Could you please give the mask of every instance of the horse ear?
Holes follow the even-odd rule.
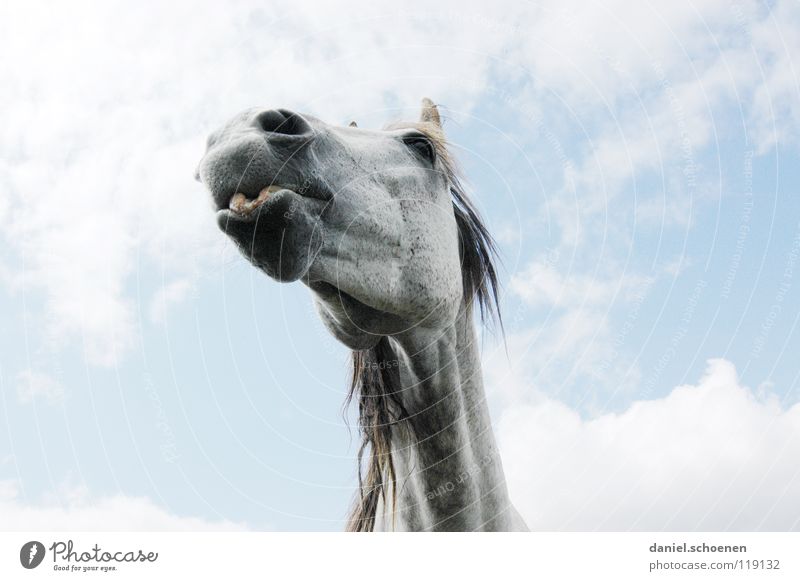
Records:
[[[357,128],[358,126],[356,122],[355,121],[351,121],[348,125],[348,127],[350,127]]]
[[[422,108],[419,121],[424,122],[432,123],[440,127],[441,127],[441,121],[437,106],[433,102],[432,100],[426,97],[422,99]]]

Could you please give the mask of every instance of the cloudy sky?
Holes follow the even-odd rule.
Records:
[[[325,334],[301,285],[277,285],[248,266],[217,231],[207,197],[192,176],[208,133],[240,109],[257,105],[289,107],[335,123],[377,128],[387,121],[415,116],[421,96],[441,103],[446,128],[478,203],[502,248],[506,342],[486,334],[482,353],[488,394],[513,498],[533,530],[800,530],[800,329],[800,60],[800,6],[796,1],[578,2],[497,2],[233,2],[2,4],[0,16],[0,304],[0,523],[6,529],[215,529],[340,530],[355,486],[356,438],[341,419],[348,353]]]

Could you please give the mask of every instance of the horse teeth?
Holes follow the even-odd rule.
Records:
[[[242,193],[236,193],[231,199],[229,203],[229,208],[234,211],[240,214],[248,214],[267,200],[270,195],[285,188],[283,186],[272,185],[263,188],[255,199],[251,199]]]
[[[245,195],[241,193],[236,193],[231,199],[229,203],[229,208],[234,211],[241,213],[244,213],[245,209],[247,205],[247,199]]]
[[[263,189],[262,189],[258,196],[258,199],[263,201],[265,199],[270,195],[285,188],[282,186],[275,185],[271,185]]]

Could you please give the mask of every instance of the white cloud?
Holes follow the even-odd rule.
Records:
[[[734,366],[723,359],[709,361],[707,371],[697,385],[681,385],[662,399],[634,402],[625,412],[586,419],[564,404],[544,396],[532,403],[508,407],[499,420],[498,437],[512,498],[532,529],[560,530],[797,530],[800,526],[800,469],[795,461],[800,455],[800,403],[786,410],[774,395],[755,393],[739,383]]]
[[[749,124],[754,128],[755,142],[761,152],[778,143],[799,144],[797,128],[800,124],[800,70],[795,60],[800,52],[800,10],[797,3],[783,1],[775,4],[769,17],[754,23],[750,29],[754,49],[759,55],[762,66],[759,70],[753,96],[753,104],[748,117]],[[748,23],[743,21],[742,26],[748,29]]]
[[[38,399],[44,400],[46,404],[55,404],[61,402],[64,398],[65,390],[62,384],[54,378],[42,372],[31,370],[24,370],[18,374],[16,378],[17,395],[19,403],[28,403]]]
[[[720,0],[650,5],[613,0],[605,3],[486,3],[471,1],[433,6],[421,0],[391,7],[368,1],[341,3],[170,2],[157,10],[128,2],[49,4],[5,3],[0,14],[0,76],[2,80],[0,146],[0,282],[13,290],[24,289],[34,317],[54,342],[78,339],[90,363],[113,366],[136,341],[136,308],[144,309],[156,323],[189,294],[184,278],[204,269],[221,244],[204,191],[190,178],[203,148],[204,134],[238,109],[258,104],[295,106],[335,123],[355,119],[369,128],[428,95],[457,112],[469,112],[480,98],[512,95],[522,110],[536,109],[557,140],[540,139],[548,148],[562,140],[574,163],[563,167],[570,187],[548,195],[561,255],[575,257],[568,272],[536,261],[512,279],[511,287],[530,308],[558,306],[542,326],[521,328],[508,337],[512,366],[494,360],[487,365],[489,380],[508,402],[535,388],[539,399],[505,415],[503,425],[529,445],[535,437],[559,447],[521,417],[544,413],[591,456],[600,425],[623,432],[622,418],[635,423],[653,405],[676,417],[673,397],[638,404],[619,416],[604,414],[589,423],[542,394],[560,392],[587,379],[579,401],[598,397],[593,383],[630,392],[640,377],[618,344],[621,330],[608,326],[607,309],[617,291],[628,292],[640,278],[633,272],[593,271],[629,253],[628,218],[691,224],[687,209],[699,191],[688,190],[682,170],[723,130],[710,115],[727,102],[742,110],[759,151],[796,138],[800,121],[796,59],[800,51],[800,13],[796,3],[780,0],[766,8],[750,0],[731,5]],[[97,515],[101,506],[123,514],[133,505],[156,519],[170,519],[147,500],[111,497],[67,509],[23,506],[15,499],[10,514]],[[663,204],[650,198],[612,208],[626,182],[648,173],[664,176],[670,195]],[[20,377],[20,397],[60,398],[58,382],[45,376]],[[172,281],[142,306],[130,280],[155,272]],[[528,514],[551,526],[574,525],[543,511],[539,496],[552,491],[521,478],[538,496]],[[747,411],[769,413],[767,403],[753,400]],[[706,382],[674,393],[702,393]],[[503,231],[502,240],[516,242],[515,232]],[[731,398],[744,392],[732,383]],[[686,154],[685,129],[693,148]],[[564,118],[576,125],[564,131]]]
[[[223,520],[217,521],[175,515],[158,506],[150,498],[115,495],[89,499],[84,489],[65,490],[60,502],[53,501],[40,504],[32,504],[21,500],[17,481],[0,480],[0,520],[4,531],[68,530],[79,531],[221,531],[244,530],[244,525]]]
[[[166,284],[157,291],[151,302],[149,311],[151,320],[155,323],[163,323],[166,319],[169,309],[173,306],[183,301],[191,289],[192,286],[189,280],[180,279]]]
[[[564,261],[558,253],[550,253],[545,257],[534,261],[511,278],[510,290],[523,301],[517,310],[506,314],[507,332],[503,349],[496,349],[485,356],[484,367],[492,397],[498,399],[501,405],[513,404],[533,389],[564,400],[582,411],[591,410],[603,411],[615,406],[632,395],[640,378],[640,370],[635,359],[631,358],[630,334],[640,322],[641,309],[656,279],[619,270],[610,258],[600,260],[594,272],[587,273]]]
[[[205,192],[191,177],[203,151],[205,134],[241,108],[260,105],[300,107],[336,123],[363,116],[381,120],[401,114],[397,106],[417,106],[421,97],[428,94],[456,109],[469,108],[487,75],[487,56],[505,41],[503,30],[487,26],[493,20],[480,18],[481,3],[461,7],[474,18],[465,20],[460,10],[432,12],[428,3],[409,3],[389,11],[370,2],[354,2],[349,9],[323,3],[301,4],[277,1],[265,7],[253,2],[210,3],[176,2],[159,8],[157,16],[151,9],[123,2],[40,5],[32,3],[3,6],[0,50],[10,57],[0,62],[4,89],[0,102],[5,117],[0,137],[0,231],[23,268],[1,278],[12,288],[40,291],[43,301],[41,326],[56,341],[78,338],[90,363],[113,366],[136,341],[136,296],[128,284],[131,276],[144,276],[155,261],[177,277],[204,267],[222,243]]]
[[[789,103],[799,103],[797,86],[790,83],[792,62],[782,43],[791,48],[799,35],[778,23],[772,12],[751,1],[731,5],[715,0],[679,6],[642,5],[631,8],[629,3],[614,0],[598,4],[542,4],[528,35],[521,36],[513,59],[529,65],[536,84],[524,88],[509,103],[523,111],[527,103],[537,103],[541,147],[553,162],[559,147],[567,156],[550,165],[563,173],[558,185],[547,192],[547,203],[538,206],[551,251],[562,260],[534,259],[511,277],[510,289],[524,301],[519,325],[508,338],[510,363],[500,355],[491,357],[486,369],[498,394],[508,397],[532,387],[564,399],[581,409],[604,409],[610,393],[631,396],[640,374],[634,355],[640,350],[620,335],[620,318],[639,319],[637,293],[652,276],[676,276],[675,264],[691,260],[668,249],[673,235],[685,237],[700,212],[731,189],[724,187],[737,176],[720,174],[730,153],[717,148],[742,124],[734,121],[741,110],[742,122],[754,123],[753,109],[765,131],[758,134],[757,145],[770,144],[769,124],[798,127]],[[749,102],[752,95],[762,91],[762,74],[783,79],[780,91],[766,87],[770,99],[777,94],[783,106],[770,108]],[[779,14],[791,12],[784,20],[789,23],[800,16],[797,5],[781,1]],[[641,266],[661,262],[657,273]],[[658,236],[658,245],[648,246],[648,236]],[[530,309],[536,309],[537,321],[531,325]],[[570,130],[583,133],[582,140],[570,135]],[[761,31],[774,31],[769,42]]]
[[[490,397],[503,408],[514,406],[535,394],[546,394],[567,402],[579,410],[597,414],[614,407],[633,394],[641,374],[639,368],[629,355],[626,346],[628,329],[614,328],[609,324],[608,314],[596,309],[575,308],[561,313],[550,313],[539,325],[508,333],[504,344],[506,349],[495,349],[484,357],[484,372]]]
[[[636,289],[646,284],[649,279],[635,275],[620,273],[612,274],[608,265],[604,266],[603,271],[587,274],[571,271],[563,275],[553,262],[546,258],[532,261],[524,270],[513,275],[510,284],[510,289],[532,307],[540,306],[562,308],[572,308],[580,306],[602,306],[608,308],[615,300],[631,298]]]
[[[151,10],[128,3],[86,3],[41,7],[31,3],[4,6],[2,50],[12,57],[1,61],[3,126],[0,132],[0,215],[3,237],[23,259],[24,271],[2,276],[13,289],[25,284],[43,293],[45,329],[59,340],[79,336],[90,361],[111,366],[135,342],[135,298],[126,286],[130,276],[146,272],[150,261],[161,261],[178,276],[201,266],[220,243],[204,193],[190,178],[202,150],[204,134],[238,109],[257,104],[286,104],[307,109],[335,123],[355,117],[381,121],[428,94],[457,111],[469,111],[493,77],[519,79],[518,65],[537,81],[535,87],[513,91],[521,103],[536,103],[548,120],[579,114],[591,139],[575,170],[581,208],[576,212],[571,191],[552,205],[569,241],[583,235],[591,242],[590,221],[617,193],[620,183],[641,169],[659,169],[663,160],[680,156],[681,124],[676,122],[675,102],[697,148],[705,144],[714,130],[707,112],[738,87],[741,96],[756,92],[752,116],[764,144],[775,140],[768,130],[777,115],[797,122],[797,85],[789,55],[798,42],[795,5],[778,3],[779,22],[754,2],[742,2],[733,9],[720,0],[707,0],[687,6],[634,6],[618,0],[602,5],[546,3],[532,7],[509,2],[487,8],[478,1],[433,7],[422,1],[391,8],[359,0],[344,8],[340,4],[276,2],[265,8],[253,2],[209,3],[172,2],[154,17]],[[680,222],[687,203],[666,209]],[[791,134],[792,123],[779,123],[781,134]],[[761,59],[752,58],[749,41]],[[554,106],[548,93],[564,105]]]
[[[604,2],[579,2],[573,3],[545,2],[533,22],[535,34],[526,35],[523,47],[526,59],[533,65],[544,85],[558,91],[561,97],[578,107],[593,107],[598,100],[605,100],[612,108],[618,98],[627,98],[658,80],[660,66],[672,77],[690,77],[707,65],[709,56],[714,57],[733,42],[744,43],[736,28],[737,14],[728,3],[721,0],[705,0],[691,3],[651,4],[638,3],[634,6],[624,0],[612,0]],[[764,18],[756,2],[746,0],[737,4],[740,15],[749,21]]]
[[[629,241],[630,226],[691,226],[694,213],[723,193],[715,162],[723,143],[745,127],[747,144],[763,153],[776,144],[796,144],[800,126],[800,83],[795,59],[800,50],[800,10],[795,2],[780,0],[768,6],[748,0],[733,3],[709,0],[687,4],[641,4],[634,7],[620,0],[600,3],[544,3],[514,52],[515,59],[530,66],[536,85],[519,93],[516,103],[537,102],[544,110],[545,124],[561,139],[560,126],[567,122],[585,135],[585,139],[565,138],[573,148],[561,190],[550,190],[549,204],[540,211],[555,219],[561,241],[557,249],[593,263],[597,249],[609,243],[623,248]],[[648,176],[656,185],[646,184]],[[713,166],[703,167],[705,159]]]

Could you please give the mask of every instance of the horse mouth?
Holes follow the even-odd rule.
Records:
[[[244,218],[249,217],[275,193],[288,188],[276,185],[271,185],[260,190],[256,197],[251,197],[244,193],[240,192],[235,193],[229,200],[227,209],[234,214]]]
[[[320,209],[311,207],[301,195],[294,190],[282,185],[268,186],[249,196],[240,190],[229,198],[223,207],[217,211],[217,226],[232,240],[247,259],[271,277],[284,282],[297,280],[307,272],[321,245],[321,233],[318,227]]]
[[[254,217],[258,209],[268,202],[274,195],[284,190],[294,192],[291,187],[280,185],[271,185],[261,189],[255,196],[242,192],[237,192],[228,200],[227,207],[223,207],[219,208],[218,213],[230,217],[246,220]]]

